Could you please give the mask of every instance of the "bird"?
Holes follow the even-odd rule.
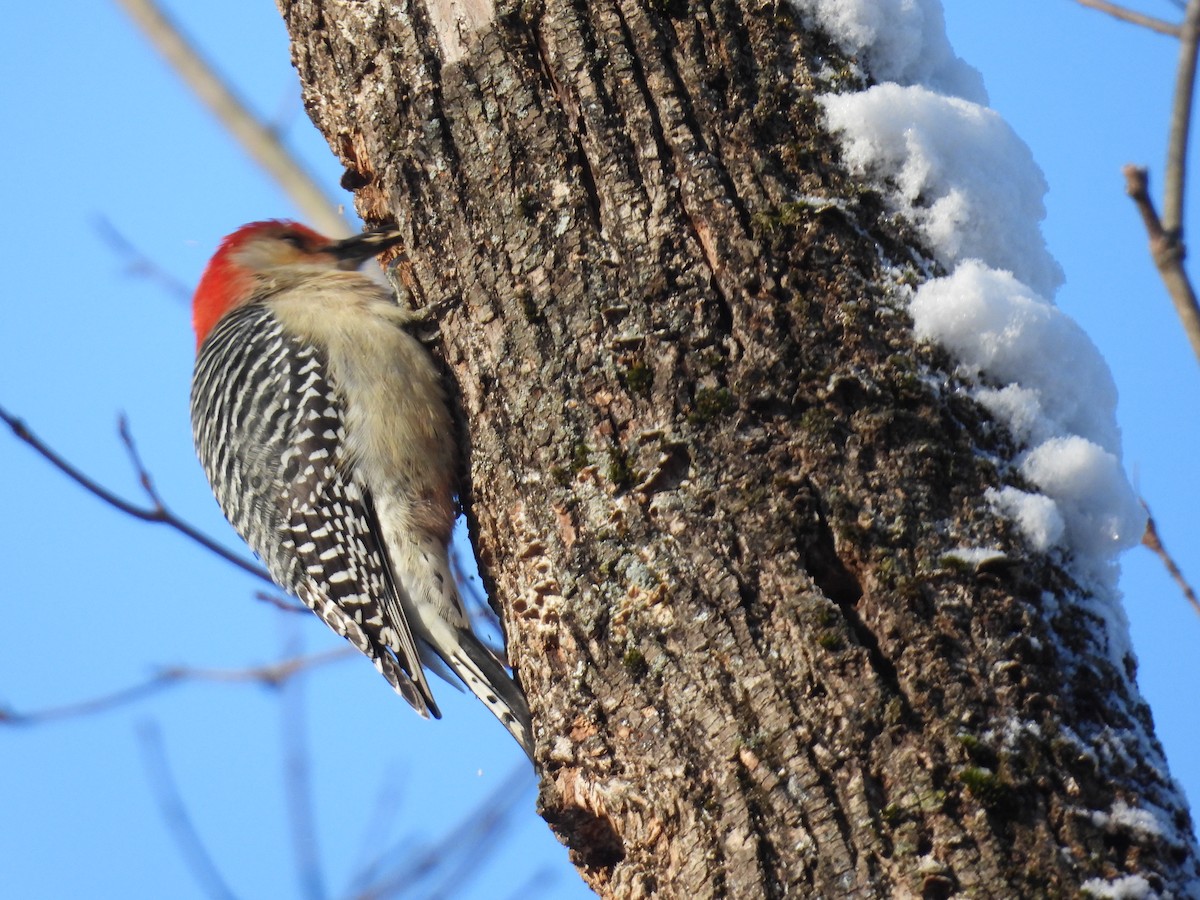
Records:
[[[369,658],[394,689],[423,717],[441,718],[424,669],[465,684],[504,725],[532,761],[534,744],[529,709],[522,689],[473,631],[448,560],[458,456],[453,422],[439,372],[428,349],[407,329],[424,318],[359,269],[367,260],[402,242],[400,232],[382,230],[334,241],[292,220],[265,220],[244,225],[224,238],[201,276],[192,302],[197,354],[189,401],[196,450],[220,508],[281,588],[299,599],[331,628]]]

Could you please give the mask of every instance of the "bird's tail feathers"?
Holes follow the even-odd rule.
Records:
[[[520,688],[502,665],[471,630],[469,617],[458,590],[445,545],[434,536],[409,532],[399,535],[391,545],[394,549],[392,559],[400,586],[411,593],[400,595],[405,601],[405,612],[427,667],[444,677],[446,666],[498,718],[532,760],[533,746],[531,722],[527,702]],[[433,655],[441,659],[431,664]]]
[[[463,680],[455,674],[454,670],[441,658],[433,647],[423,639],[419,639],[418,644],[420,652],[421,661],[425,668],[442,679],[446,683],[462,694],[465,689]]]
[[[530,715],[526,699],[521,689],[491,653],[469,629],[459,628],[455,645],[448,655],[446,662],[512,735],[532,762],[533,758],[533,739]]]

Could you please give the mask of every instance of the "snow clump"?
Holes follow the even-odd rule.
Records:
[[[801,13],[813,19],[839,46],[862,59],[878,82],[864,90],[818,96],[850,169],[877,184],[890,208],[914,224],[945,274],[919,285],[910,305],[917,337],[944,345],[955,358],[974,398],[1009,428],[1022,448],[1015,467],[1036,492],[1009,486],[987,492],[992,507],[1015,522],[1035,551],[1067,551],[1075,574],[1096,595],[1087,602],[1110,624],[1110,651],[1116,660],[1129,649],[1125,621],[1116,590],[1115,554],[1139,542],[1146,517],[1121,467],[1119,431],[1115,419],[1116,391],[1109,369],[1087,334],[1051,302],[1064,277],[1040,233],[1046,183],[1027,146],[987,103],[980,75],[952,53],[939,0],[792,0]]]
[[[844,0],[793,0],[793,5],[803,14],[813,17],[825,32],[846,52],[861,56],[879,81],[908,85],[921,84],[941,93],[984,104],[988,100],[981,73],[955,55],[946,36],[943,9],[939,0],[875,0],[871,2],[848,2]]]

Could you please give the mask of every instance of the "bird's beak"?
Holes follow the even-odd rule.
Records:
[[[401,242],[403,237],[399,231],[368,231],[343,240],[334,242],[321,249],[321,252],[328,253],[339,260],[338,267],[347,270],[357,269],[368,259]]]

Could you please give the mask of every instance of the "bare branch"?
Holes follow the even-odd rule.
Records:
[[[436,884],[426,894],[427,900],[447,900],[458,893],[470,880],[482,871],[481,861],[498,851],[504,834],[504,824],[512,817],[517,803],[532,779],[527,767],[519,766],[490,796],[486,797],[468,820],[460,822],[446,837],[456,839],[457,865],[453,865],[455,854],[450,854],[444,866],[447,870]]]
[[[123,418],[119,428],[139,480],[152,502],[151,506],[143,507],[126,500],[98,483],[69,463],[29,430],[24,422],[0,407],[0,420],[9,426],[17,438],[29,446],[56,468],[87,491],[125,514],[147,522],[163,524],[177,531],[206,549],[248,573],[269,583],[274,584],[267,572],[260,567],[240,557],[174,514],[164,506],[153,486],[152,480],[139,458]]]
[[[1183,216],[1186,178],[1186,161],[1198,50],[1200,46],[1200,0],[1189,0],[1181,33],[1181,50],[1177,73],[1169,140],[1164,191],[1164,213],[1160,220],[1149,194],[1147,169],[1129,165],[1125,166],[1126,190],[1137,206],[1149,237],[1151,255],[1177,312],[1196,358],[1200,360],[1200,306],[1183,265],[1185,253]]]
[[[1181,28],[1176,24],[1144,14],[1104,0],[1076,0],[1080,5],[1104,12],[1123,21],[1142,26],[1161,34],[1176,37],[1180,36]]]
[[[122,412],[118,417],[118,434],[124,446],[138,480],[156,510],[165,511],[165,506],[153,483],[153,479],[144,465],[134,442],[126,415]]]
[[[350,647],[340,647],[319,653],[287,658],[275,663],[241,669],[210,669],[176,666],[163,668],[154,676],[139,684],[85,700],[29,712],[20,712],[9,709],[0,709],[0,725],[37,725],[106,712],[142,699],[164,690],[189,681],[208,681],[230,683],[257,683],[274,689],[301,672],[356,655],[357,651]]]
[[[168,765],[160,733],[156,725],[145,723],[138,730],[139,742],[142,748],[144,765],[155,797],[170,833],[174,837],[187,865],[207,895],[220,900],[235,900],[236,896],[230,889],[196,831]]]
[[[282,702],[279,706],[285,777],[284,788],[292,847],[301,896],[311,900],[322,900],[326,897],[312,799],[312,788],[308,744],[306,708],[303,693],[304,679],[294,677],[284,685]],[[295,656],[299,648],[293,645],[290,655]]]
[[[389,767],[384,774],[370,811],[364,821],[359,847],[355,855],[355,861],[351,868],[351,880],[341,895],[355,899],[367,886],[379,879],[379,871],[385,863],[384,855],[379,850],[382,836],[391,834],[403,802],[404,792],[400,777],[394,768]]]
[[[175,679],[160,675],[143,683],[82,701],[25,713],[6,708],[0,708],[0,725],[38,725],[101,713],[132,703],[174,686]]]
[[[281,142],[277,133],[259,121],[229,84],[222,79],[153,0],[119,0],[120,4],[177,73],[251,156],[287,194],[310,224],[331,237],[348,236],[351,232],[347,223],[317,183]]]
[[[255,599],[268,604],[282,611],[297,614],[310,614],[311,610],[306,606],[301,603],[292,601],[285,597],[281,597],[274,593],[263,591],[255,592]]]
[[[106,217],[97,216],[94,221],[97,230],[104,241],[110,245],[115,253],[127,261],[127,272],[132,275],[147,278],[158,284],[170,294],[184,301],[189,301],[192,292],[190,288],[156,263],[137,248]]]
[[[351,894],[354,900],[384,900],[400,896],[422,880],[448,871],[441,884],[426,892],[428,896],[438,896],[447,884],[463,884],[472,873],[481,870],[481,861],[499,848],[503,825],[513,813],[518,802],[534,778],[527,764],[522,763],[509,774],[504,781],[439,840],[423,847],[411,847],[411,839],[402,841],[380,854],[379,859],[354,881],[364,885],[366,873],[375,874],[370,883]],[[383,868],[392,859],[394,868],[389,872]]]
[[[1181,32],[1180,56],[1177,70],[1164,187],[1163,228],[1167,235],[1182,243],[1183,237],[1183,215],[1186,177],[1187,152],[1197,59],[1197,48],[1200,41],[1200,0],[1189,0]]]
[[[277,662],[254,667],[235,669],[209,669],[189,667],[169,667],[163,670],[163,675],[181,681],[206,681],[236,683],[257,683],[270,688],[279,687],[298,674],[323,665],[358,656],[358,651],[347,645],[312,654],[287,657]]]
[[[1151,255],[1174,305],[1195,355],[1200,359],[1200,306],[1182,262],[1183,247],[1180,241],[1166,232],[1158,216],[1148,192],[1148,174],[1144,168],[1128,165],[1123,170],[1126,180],[1126,190],[1135,203],[1141,215],[1150,240]]]
[[[1141,543],[1157,555],[1160,559],[1173,579],[1195,611],[1200,615],[1200,600],[1171,555],[1165,548],[1161,541],[1155,521],[1144,501],[1142,503],[1147,513],[1147,524]]]

